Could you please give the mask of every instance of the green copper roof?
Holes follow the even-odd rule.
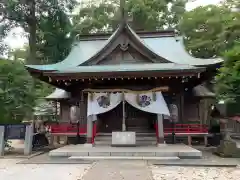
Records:
[[[187,64],[195,66],[201,66],[214,64],[219,63],[223,61],[221,58],[216,58],[206,59],[196,58],[192,56],[186,51],[184,46],[182,37],[155,37],[151,38],[142,38],[145,44],[149,47],[156,53],[160,56],[172,62],[180,64]]]
[[[44,98],[47,99],[52,100],[57,99],[55,100],[60,99],[69,99],[70,97],[70,93],[65,91],[66,90],[64,90],[57,88],[56,88],[54,92],[53,92],[49,95],[46,97]]]
[[[69,73],[82,73],[101,72],[129,72],[148,71],[162,71],[160,72],[167,71],[176,71],[195,70],[205,70],[205,68],[196,67],[188,65],[182,65],[171,63],[152,63],[150,64],[130,64],[110,65],[105,65],[97,66],[99,65],[91,66],[82,66],[74,67],[70,69],[68,69],[57,71],[51,72],[51,74],[55,74],[62,73],[60,74]]]
[[[99,51],[105,45],[106,41],[107,40],[99,40],[97,41],[83,41],[77,42],[79,43],[74,46],[73,46],[72,50],[65,60],[55,64],[41,65],[26,65],[26,67],[27,67],[40,70],[50,70],[48,71],[55,70],[59,70],[72,67],[75,67],[82,63],[86,61]]]
[[[130,33],[130,35],[136,39],[143,46],[154,54],[161,57],[161,58],[166,60],[166,62],[170,62],[178,64],[182,64],[196,66],[204,66],[218,63],[223,61],[220,59],[201,59],[193,57],[185,51],[182,39],[181,37],[140,37],[130,28],[128,24],[126,24],[123,29],[123,26],[118,28],[108,39],[82,40],[72,48],[72,50],[66,59],[60,62],[55,64],[45,65],[27,65],[26,67],[42,71],[63,71],[74,68],[77,66],[81,65],[108,47],[123,30],[125,27]]]

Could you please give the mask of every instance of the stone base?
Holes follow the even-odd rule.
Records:
[[[134,132],[124,131],[126,132],[112,132],[112,146],[114,146],[121,147],[119,146],[127,147],[136,146],[136,133]]]
[[[226,157],[239,158],[240,156],[240,150],[237,146],[236,142],[232,140],[221,140],[220,144],[215,153],[220,156],[222,157]]]
[[[84,147],[89,147],[87,148],[92,147],[93,147],[93,144],[87,143],[83,144]]]
[[[80,156],[93,157],[101,156],[105,157],[108,156],[117,157],[115,156],[122,157],[177,157],[185,159],[200,159],[202,156],[202,152],[191,147],[187,146],[183,144],[179,144],[175,145],[165,145],[164,147],[160,148],[155,146],[137,147],[119,147],[121,148],[108,146],[92,147],[84,147],[84,145],[70,145],[53,150],[49,152],[49,156],[60,157]]]
[[[67,159],[72,160],[166,160],[164,161],[168,160],[172,161],[173,160],[180,160],[180,158],[178,157],[173,157],[175,156],[169,157],[160,157],[152,156],[154,157],[148,156],[150,157],[146,156],[145,157],[139,156],[72,156]]]
[[[158,142],[157,147],[166,147],[167,145],[166,146],[165,142],[161,144],[159,143]]]

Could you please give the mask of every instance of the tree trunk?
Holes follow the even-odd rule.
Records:
[[[30,12],[29,14],[30,16],[28,18],[29,37],[29,54],[28,58],[27,63],[35,64],[37,63],[36,58],[36,38],[37,22],[35,13],[36,9],[36,6],[35,8],[36,3],[35,0],[28,0],[29,12]]]

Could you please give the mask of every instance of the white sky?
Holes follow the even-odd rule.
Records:
[[[23,37],[24,33],[23,29],[19,28],[15,28],[15,29],[11,31],[9,35],[5,40],[5,41],[10,47],[14,49],[16,48],[20,48],[24,46],[27,42],[27,40],[24,36]],[[203,6],[211,4],[217,4],[221,2],[223,0],[189,0],[189,3],[186,4],[186,10],[189,11],[199,6]]]

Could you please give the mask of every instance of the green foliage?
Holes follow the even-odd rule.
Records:
[[[20,62],[5,60],[1,60],[0,63],[0,112],[1,116],[0,123],[13,122],[18,122],[22,120],[22,119],[30,114],[35,104],[35,96],[34,85],[31,77]]]
[[[219,72],[215,79],[215,90],[220,99],[224,99],[226,101],[234,101],[240,97],[240,43],[239,43],[234,46],[234,48],[230,50],[225,52],[224,57],[225,60],[223,65],[219,70]]]
[[[180,23],[180,30],[184,36],[187,48],[194,56],[202,58],[208,58],[218,56],[220,56],[223,51],[227,50],[232,48],[236,41],[240,40],[240,13],[234,12],[229,8],[225,6],[220,7],[218,6],[210,5],[203,7],[199,7],[189,12],[185,13],[181,22]]]
[[[154,31],[162,29],[175,28],[177,25],[182,15],[185,11],[185,6],[186,0],[131,0],[127,0],[126,3],[126,10],[128,13],[130,19],[130,23],[135,30]],[[118,24],[120,20],[119,4],[119,0],[107,0],[109,1],[104,1],[99,4],[90,4],[79,9],[79,14],[73,17],[73,23],[75,26],[75,33],[77,34],[81,33],[86,34],[91,33],[111,31],[115,29]]]
[[[70,20],[68,16],[65,12],[59,10],[54,14],[49,17],[50,16],[42,16],[39,23],[39,28],[37,32],[37,49],[39,62],[43,64],[56,63],[63,60],[69,53],[74,39],[71,33],[73,27],[72,26]]]
[[[1,13],[0,20],[0,41],[8,34],[9,30],[15,27],[22,27],[28,35],[29,43],[28,63],[36,64],[49,63],[61,60],[65,57],[69,50],[69,45],[68,38],[66,38],[66,33],[69,29],[68,27],[70,23],[69,20],[68,14],[71,13],[75,6],[77,4],[75,0],[12,0],[8,0],[0,3],[0,9]],[[55,45],[53,48],[53,43]]]

